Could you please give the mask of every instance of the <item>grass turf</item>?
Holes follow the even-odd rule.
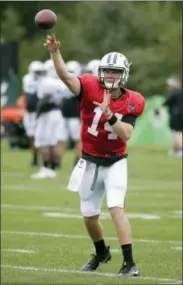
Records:
[[[134,256],[141,274],[141,278],[135,279],[127,279],[111,276],[119,270],[122,262],[121,251],[115,233],[114,227],[108,215],[105,200],[103,204],[103,224],[107,243],[112,247],[112,261],[103,265],[97,270],[97,274],[83,274],[77,270],[88,260],[92,250],[92,244],[87,235],[80,215],[78,194],[66,190],[68,179],[71,172],[74,156],[73,151],[68,151],[63,158],[62,166],[55,180],[47,180],[35,181],[30,179],[30,175],[38,169],[29,167],[30,154],[28,151],[10,150],[7,144],[2,143],[1,150],[1,229],[2,233],[1,240],[1,274],[2,284],[45,284],[152,284],[174,284],[181,282],[182,272],[182,206],[181,159],[172,158],[167,155],[167,150],[160,147],[129,147],[129,156],[128,160],[129,172],[129,185],[126,202],[126,211],[130,218],[134,239],[133,246]],[[20,250],[28,250],[28,252],[20,252]]]

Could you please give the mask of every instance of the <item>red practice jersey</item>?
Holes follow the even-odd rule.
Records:
[[[104,89],[100,85],[98,77],[88,74],[84,74],[79,77],[81,84],[80,108],[81,122],[82,120],[81,132],[82,150],[86,153],[93,156],[100,157],[111,158],[125,156],[127,153],[127,149],[126,142],[117,137],[117,135],[113,132],[112,128],[108,123],[99,106],[94,105],[93,101],[102,102],[103,100]],[[141,115],[143,111],[145,106],[145,102],[144,97],[140,94],[131,90],[125,89],[125,94],[120,99],[116,100],[110,100],[109,108],[120,120],[127,115],[134,115],[137,117]]]

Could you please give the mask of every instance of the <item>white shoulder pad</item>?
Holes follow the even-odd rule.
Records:
[[[31,93],[36,93],[37,91],[37,84],[33,78],[32,74],[27,74],[23,77],[22,82],[23,88],[23,92],[33,94]]]

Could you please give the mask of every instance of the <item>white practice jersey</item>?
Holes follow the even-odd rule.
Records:
[[[23,93],[25,94],[26,106],[26,110],[29,112],[36,112],[37,105],[38,101],[38,93],[39,85],[43,77],[35,77],[34,74],[29,73],[24,76],[22,80]]]
[[[49,94],[50,99],[49,101],[53,103],[60,104],[63,98],[63,90],[65,85],[64,84],[60,79],[58,79],[50,77],[46,77],[40,82],[38,90],[38,98],[41,99],[42,99],[48,96]]]
[[[75,97],[73,94],[65,84],[63,82],[63,91],[62,89],[63,94],[63,98],[68,99]]]
[[[39,78],[36,80],[33,75],[34,74],[29,73],[27,74],[23,77],[22,82],[23,92],[27,94],[35,94],[37,93],[39,84],[42,79],[43,78]]]
[[[64,118],[80,118],[80,115],[78,101],[78,96],[75,96],[68,88],[64,83],[63,93],[63,97],[62,106],[61,108]]]

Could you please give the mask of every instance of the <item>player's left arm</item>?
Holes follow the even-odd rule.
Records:
[[[132,135],[132,134],[135,124],[137,117],[136,115],[127,115],[122,118],[122,120],[119,120],[116,116],[115,114],[111,114],[111,115],[108,120],[108,122],[112,128],[115,133],[116,133],[119,138],[126,141],[130,139]]]
[[[129,114],[124,116],[123,117],[121,121],[117,118],[115,114],[113,114],[108,108],[108,113],[104,113],[110,125],[119,138],[126,141],[130,139],[132,135],[133,131],[137,118],[141,115],[144,110],[145,106],[145,102],[144,98],[141,95],[136,98],[138,99],[133,102],[133,106],[134,110]]]
[[[94,101],[93,103],[101,108],[101,109],[109,124],[120,139],[127,141],[131,138],[136,119],[141,115],[143,111],[145,106],[145,101],[141,94],[135,96],[136,99],[133,100],[133,106],[134,110],[130,114],[123,117],[122,121],[118,119],[116,115],[110,110],[109,105],[110,97],[110,93],[108,90],[104,90],[104,93],[103,102],[101,103]]]
[[[123,116],[122,120],[120,121],[115,114],[113,114],[108,108],[108,113],[104,113],[107,119],[109,124],[112,128],[119,138],[126,141],[130,139],[132,135],[135,124],[137,119],[142,113],[145,107],[145,101],[143,97],[141,95],[136,102],[133,102],[134,108],[133,112],[130,113],[130,114]]]
[[[136,115],[127,115],[122,118],[122,121],[117,118],[117,116],[110,111],[109,110],[108,115],[106,113],[106,117],[110,126],[111,126],[113,130],[117,135],[119,138],[126,141],[130,139],[132,135],[133,129],[134,128],[137,117]]]

